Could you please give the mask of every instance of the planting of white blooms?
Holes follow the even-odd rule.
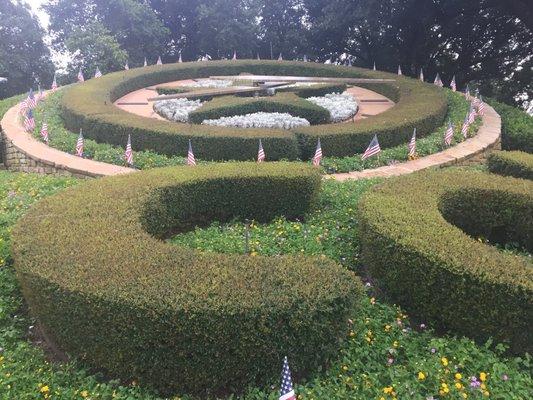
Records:
[[[244,115],[224,117],[217,119],[204,120],[202,124],[206,125],[230,127],[249,128],[263,128],[286,129],[290,129],[302,126],[309,126],[310,124],[306,119],[292,116],[287,113],[275,113],[257,112]]]
[[[225,80],[205,79],[200,79],[191,84],[189,84],[185,85],[188,87],[201,88],[223,88],[228,87],[233,85],[233,81],[231,80]]]
[[[188,122],[188,118],[189,114],[202,106],[202,102],[199,100],[191,100],[184,98],[179,98],[177,99],[173,99],[158,101],[154,103],[153,107],[156,112],[163,117],[168,120],[179,122]]]
[[[307,100],[317,105],[326,109],[330,112],[330,118],[331,122],[339,122],[344,121],[352,117],[357,113],[358,105],[353,96],[346,94],[331,93],[321,97],[313,97],[307,98]]]

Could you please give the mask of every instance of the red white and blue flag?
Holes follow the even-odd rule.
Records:
[[[470,91],[468,83],[465,89],[465,96],[467,100],[470,100],[471,96]]]
[[[180,50],[179,54],[178,63],[182,63],[183,62],[182,59],[182,55]]]
[[[411,157],[415,157],[416,153],[416,128],[414,128],[413,134],[408,144],[408,156]]]
[[[280,395],[279,400],[296,400],[296,396],[295,392],[293,388],[292,379],[287,357],[285,355],[284,359],[281,377],[281,382]]]
[[[49,138],[48,127],[46,122],[43,122],[42,125],[40,134],[44,142],[48,144],[49,142]]]
[[[237,53],[235,49],[233,55],[232,60],[237,60]]]
[[[440,77],[439,73],[437,73],[435,78],[434,83],[436,86],[443,87],[443,83]]]
[[[450,83],[450,87],[453,92],[455,92],[457,90],[456,81],[455,74],[452,78],[451,82]]]
[[[283,61],[282,53],[280,53],[278,59],[278,61]]]
[[[129,70],[129,65],[127,61],[124,67],[125,70]]]
[[[30,89],[26,102],[27,107],[30,109],[34,109],[37,105],[37,100],[32,89]]]
[[[469,122],[469,118],[470,112],[467,112],[467,113],[464,120],[462,125],[461,132],[464,138],[467,138],[468,136],[468,132],[470,123]]]
[[[469,124],[470,124],[474,123],[476,115],[476,110],[473,104],[471,104],[469,112],[468,120]]]
[[[161,65],[163,64],[162,61],[161,57],[159,55],[156,63],[156,65]]]
[[[452,123],[449,120],[448,125],[448,126],[445,132],[444,137],[444,141],[445,145],[450,146],[453,138],[454,132]]]
[[[19,109],[19,115],[25,115],[26,111],[27,113],[28,107],[27,102],[27,98],[26,98],[21,101]]]
[[[259,146],[258,151],[257,162],[260,163],[264,161],[266,157],[265,153],[263,148],[261,139],[259,139]]]
[[[145,67],[149,64],[147,64],[147,60],[145,56],[144,58],[144,62],[143,66]]]
[[[365,151],[362,156],[362,160],[364,160],[372,156],[377,154],[381,151],[377,136],[376,134]]]
[[[316,148],[315,153],[312,160],[312,164],[315,166],[320,166],[321,160],[323,155],[321,145],[320,139],[318,139]]]
[[[401,76],[402,74],[401,65],[398,65],[398,70],[397,74]]]
[[[187,156],[187,165],[191,166],[195,166],[196,164],[195,157],[193,152],[191,140],[189,138],[189,144]]]
[[[100,70],[99,71],[99,67],[96,67],[96,69],[95,73],[94,78],[98,78],[102,76],[102,74]]]
[[[56,79],[56,75],[54,74],[53,82],[52,83],[51,88],[52,90],[56,90],[58,87],[57,81]]]
[[[133,166],[133,153],[131,143],[131,135],[128,135],[127,145],[126,146],[124,156],[125,161],[127,165],[132,166]]]
[[[33,112],[30,108],[25,115],[24,122],[24,127],[27,132],[32,132],[35,128],[35,120],[33,114]]]
[[[84,78],[83,73],[81,68],[80,68],[77,76],[78,82],[84,82]]]
[[[83,157],[84,147],[84,139],[82,134],[82,130],[80,129],[79,137],[78,137],[76,145],[76,155],[80,157]]]
[[[424,82],[424,79],[423,68],[421,68],[420,71],[419,77],[420,81]]]
[[[480,115],[484,115],[484,102],[482,97],[480,94],[479,101],[477,107],[477,113]]]
[[[376,71],[376,64],[374,60],[373,66],[373,70]]]

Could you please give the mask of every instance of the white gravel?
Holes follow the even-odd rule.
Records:
[[[186,86],[188,87],[201,88],[223,88],[228,87],[233,85],[233,81],[231,80],[226,80],[206,79],[201,79],[191,84],[187,84]]]
[[[331,93],[321,97],[313,97],[307,98],[307,100],[330,111],[330,122],[340,122],[348,119],[352,117],[357,113],[358,105],[354,97],[348,94]]]
[[[218,119],[204,120],[202,124],[206,125],[230,127],[249,128],[263,128],[286,129],[290,129],[302,126],[309,126],[310,124],[306,119],[292,116],[287,113],[275,113],[257,112],[243,115],[228,117],[222,117]]]
[[[158,101],[154,103],[153,107],[155,112],[156,112],[167,120],[179,122],[188,122],[188,118],[189,114],[202,106],[202,102],[199,100],[191,100],[184,98],[179,98],[177,99],[173,99]]]

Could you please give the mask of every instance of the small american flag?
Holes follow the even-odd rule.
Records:
[[[413,134],[408,144],[408,156],[411,157],[415,157],[416,153],[416,128],[414,128]]]
[[[455,75],[452,78],[452,79],[450,83],[450,87],[453,92],[455,92],[457,89]]]
[[[34,130],[35,128],[35,120],[33,116],[33,112],[30,108],[26,114],[25,113],[24,123],[24,127],[27,132],[30,132]]]
[[[156,65],[161,65],[163,64],[162,61],[161,57],[159,56],[157,60]]]
[[[98,78],[102,76],[102,74],[100,70],[99,71],[99,67],[96,67],[96,69],[95,73],[94,78]]]
[[[182,63],[183,62],[182,57],[181,50],[179,53],[178,63]]]
[[[315,166],[320,166],[321,161],[323,154],[322,152],[320,139],[318,139],[316,148],[314,156],[312,160],[312,164]]]
[[[147,64],[147,60],[145,56],[144,58],[144,62],[143,66],[145,67],[149,64]]]
[[[259,139],[259,146],[258,151],[257,162],[260,163],[264,161],[266,157],[265,153],[263,148],[261,139]]]
[[[80,129],[79,137],[78,137],[76,145],[76,155],[80,157],[83,157],[84,145],[84,139],[82,134],[82,130]]]
[[[464,138],[466,138],[468,137],[469,123],[469,116],[470,112],[467,112],[467,115],[466,115],[462,125],[461,132]]]
[[[470,124],[474,123],[476,115],[476,110],[472,103],[469,112],[468,120],[469,124]]]
[[[278,61],[283,61],[282,53],[280,53],[278,59]]]
[[[467,100],[470,100],[471,96],[470,91],[468,83],[465,89],[465,96]]]
[[[365,151],[362,156],[362,160],[364,160],[372,156],[377,154],[381,151],[377,136],[376,134]]]
[[[46,122],[43,122],[41,129],[41,133],[40,131],[41,137],[42,137],[44,142],[48,144],[49,142],[49,140],[48,127]]]
[[[281,377],[281,382],[280,395],[279,400],[296,400],[296,396],[295,392],[293,388],[291,374],[289,366],[287,357],[285,355],[283,363],[283,367]]]
[[[308,58],[307,55],[304,55],[303,58],[303,62],[308,62]]]
[[[84,78],[83,73],[81,68],[80,68],[77,76],[78,82],[84,82]]]
[[[19,109],[19,114],[24,116],[28,109],[27,98],[21,101]]]
[[[133,166],[133,153],[131,143],[131,135],[128,135],[128,138],[126,147],[124,155],[124,159],[125,159],[127,165],[132,166]]]
[[[374,60],[373,66],[373,70],[376,71],[376,64]]]
[[[398,75],[402,76],[400,75],[402,75],[401,65],[398,65]]]
[[[443,87],[443,84],[441,79],[439,73],[437,73],[435,78],[434,83],[436,86]]]
[[[237,53],[235,49],[233,55],[232,60],[237,60]]]
[[[53,82],[52,83],[51,88],[52,90],[56,90],[58,87],[56,79],[56,75],[54,74]]]
[[[195,157],[193,152],[191,140],[189,138],[189,144],[187,156],[187,165],[191,166],[195,166],[196,164]]]
[[[44,99],[44,94],[40,86],[38,88],[38,94],[36,99],[37,101],[38,102]]]
[[[129,70],[129,65],[127,62],[124,67],[125,70]]]
[[[448,126],[445,132],[444,137],[444,141],[445,145],[450,146],[453,138],[454,133],[453,126],[450,120],[448,122]]]
[[[34,94],[32,89],[30,89],[26,102],[27,107],[30,109],[34,109],[37,105],[37,100]]]
[[[481,95],[480,95],[478,104],[477,109],[477,113],[480,115],[484,115],[484,102]]]
[[[423,68],[421,68],[420,71],[419,77],[420,81],[424,82],[424,79]]]

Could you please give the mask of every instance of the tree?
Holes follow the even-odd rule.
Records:
[[[77,28],[82,27],[88,23],[97,22],[103,25],[129,55],[131,65],[142,65],[144,57],[154,60],[160,55],[164,56],[167,52],[167,46],[169,42],[169,31],[164,26],[155,13],[145,2],[137,0],[51,0],[43,7],[50,16],[50,30],[52,34],[54,46],[59,50],[64,50],[68,39]]]
[[[50,53],[43,40],[44,32],[35,17],[31,15],[27,5],[19,3],[13,3],[9,0],[0,0],[0,76],[7,78],[7,82],[0,82],[0,99],[24,92],[40,83],[47,87],[51,83],[54,71],[54,66],[50,58]]]
[[[83,69],[87,77],[92,77],[97,67],[104,73],[117,70],[122,69],[128,58],[127,52],[121,48],[115,37],[99,22],[93,22],[82,27],[79,27],[73,31],[65,42],[65,46],[72,55],[68,68],[72,76],[75,76],[79,69]]]

